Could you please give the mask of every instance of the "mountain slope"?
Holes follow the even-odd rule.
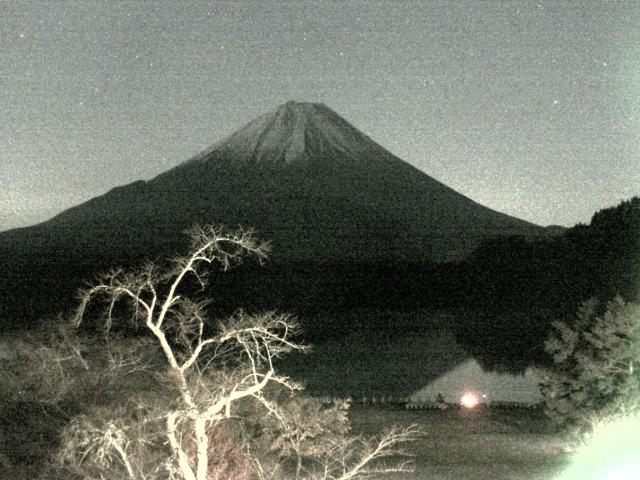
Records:
[[[155,255],[182,246],[181,230],[196,222],[256,227],[261,237],[272,240],[273,256],[300,260],[439,260],[463,258],[486,236],[514,234],[529,236],[542,234],[544,229],[479,205],[394,156],[323,104],[289,102],[254,120],[238,131],[195,157],[147,182],[138,182],[118,188],[71,209],[38,226],[0,234],[0,244],[11,243],[30,250],[30,255],[46,249],[50,255],[92,255],[102,258],[133,258]]]
[[[487,236],[519,234],[527,237],[545,235],[545,229],[483,207],[394,156],[324,105],[290,102],[262,116],[200,154],[149,181],[125,185],[68,210],[39,225],[0,233],[0,328],[16,328],[74,306],[72,295],[82,280],[113,266],[167,258],[185,251],[188,241],[182,231],[195,223],[212,223],[256,228],[259,237],[273,243],[268,269],[246,270],[246,275],[226,277],[215,285],[215,297],[228,297],[244,306],[281,309],[326,307],[329,298],[333,307],[377,303],[396,306],[429,303],[429,299],[460,298],[463,279],[447,281],[428,265],[433,261],[464,258]]]

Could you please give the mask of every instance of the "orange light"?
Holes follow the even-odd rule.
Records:
[[[469,392],[465,392],[462,396],[460,400],[461,405],[466,408],[473,408],[477,406],[480,402],[479,398],[478,397],[475,393]]]

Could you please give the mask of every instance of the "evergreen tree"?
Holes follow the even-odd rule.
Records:
[[[606,305],[605,311],[596,299],[590,299],[582,304],[575,319],[569,322],[555,322],[550,335],[545,344],[546,351],[553,358],[554,366],[544,372],[541,388],[545,401],[547,415],[561,427],[583,429],[589,426],[594,418],[616,412],[620,407],[636,404],[640,391],[640,305],[625,302],[621,297],[617,297]]]

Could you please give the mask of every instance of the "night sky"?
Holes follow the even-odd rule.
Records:
[[[640,1],[524,2],[368,2],[182,1],[77,1],[0,2],[0,230],[32,224],[121,184],[151,178],[185,160],[265,112],[289,100],[323,102],[397,156],[481,204],[541,225],[587,223],[594,212],[640,193]]]

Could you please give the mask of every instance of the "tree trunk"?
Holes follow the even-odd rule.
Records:
[[[198,418],[194,420],[194,424],[197,446],[197,465],[196,476],[197,480],[207,480],[208,466],[208,453],[209,441],[206,430],[206,420],[203,418]]]

